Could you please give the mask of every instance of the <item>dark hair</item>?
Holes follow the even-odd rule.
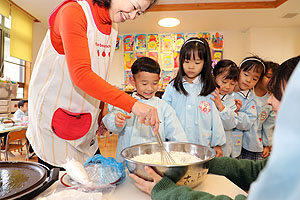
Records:
[[[266,73],[271,69],[274,73],[275,71],[279,66],[279,64],[271,61],[265,61],[266,67],[265,73]]]
[[[246,57],[242,62],[240,65],[240,71],[251,71],[249,70],[254,69],[255,72],[259,72],[260,71],[262,72],[258,82],[263,78],[265,73],[266,73],[266,64],[262,59],[257,56],[252,56],[250,57]]]
[[[281,64],[275,71],[273,74],[272,78],[269,81],[267,85],[267,89],[272,93],[277,100],[281,101],[282,97],[282,91],[285,87],[285,86],[289,79],[292,73],[296,67],[300,60],[300,56],[298,56],[289,59]]]
[[[111,0],[93,0],[93,4],[97,3],[100,7],[105,6],[103,7],[110,8],[111,4]],[[146,10],[148,10],[154,6],[156,4],[157,0],[148,0],[146,1],[150,1],[150,5],[149,6]]]
[[[174,81],[174,86],[177,91],[182,94],[182,93],[187,96],[188,92],[184,89],[183,84],[183,77],[186,75],[184,71],[183,66],[185,60],[190,60],[195,57],[195,53],[197,52],[200,59],[204,61],[203,68],[201,72],[200,73],[200,80],[203,84],[203,87],[199,95],[204,96],[206,96],[210,94],[215,89],[215,85],[211,72],[211,67],[212,63],[210,49],[206,39],[194,37],[189,39],[185,42],[181,48],[179,58],[179,69],[177,74],[173,81]]]
[[[152,58],[146,57],[140,57],[142,58],[138,58],[133,64],[131,68],[131,71],[133,75],[137,74],[139,72],[145,72],[154,73],[160,75],[160,71],[161,71],[159,64],[154,60]]]
[[[105,6],[103,7],[110,8],[111,2],[111,0],[93,0],[93,4],[97,3],[100,7]]]
[[[28,103],[28,100],[20,100],[18,103],[18,108],[23,107],[25,103]]]
[[[238,81],[239,71],[239,69],[236,64],[232,61],[227,59],[222,59],[224,60],[220,60],[215,66],[213,70],[213,74],[215,78],[219,75],[225,72],[226,72],[226,76],[225,79],[230,79],[236,81]]]

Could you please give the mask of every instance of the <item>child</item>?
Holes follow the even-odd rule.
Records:
[[[19,120],[25,119],[23,118],[26,116],[28,116],[28,100],[20,100],[18,103],[18,108],[16,112],[14,114],[14,119]]]
[[[280,106],[280,110],[276,124],[274,139],[274,152],[270,158],[255,162],[250,160],[240,160],[223,157],[214,159],[208,163],[209,173],[221,175],[225,176],[245,191],[250,189],[248,197],[241,195],[234,197],[234,199],[265,199],[299,199],[300,193],[299,184],[300,172],[299,174],[300,162],[297,162],[300,156],[299,139],[299,134],[300,124],[294,119],[298,117],[300,109],[297,103],[300,96],[300,63],[295,70],[297,64],[300,60],[300,56],[289,59],[282,63],[271,79],[268,88],[273,94],[268,100],[268,104],[271,104],[274,111],[278,110],[283,91],[285,96]],[[201,191],[196,191],[184,186],[178,186],[167,177],[162,177],[156,173],[151,167],[145,167],[145,171],[154,179],[152,182],[146,181],[133,174],[128,175],[136,181],[136,187],[150,195],[153,200],[185,199],[210,200],[216,199],[223,200],[232,198],[224,195],[217,196]],[[288,80],[289,80],[286,90],[285,87]],[[290,76],[293,71],[294,75]]]
[[[261,104],[261,108],[260,121],[257,134],[258,134],[260,140],[261,140],[263,147],[262,157],[265,158],[269,156],[271,150],[272,144],[272,140],[274,128],[275,123],[276,113],[273,111],[271,106],[267,104],[267,101],[270,96],[270,92],[269,94],[267,90],[267,85],[269,81],[272,76],[274,71],[278,68],[279,64],[272,62],[266,62],[266,72],[262,80],[255,86],[254,90],[253,90],[257,100],[259,100]]]
[[[234,98],[231,94],[236,86],[238,80],[239,70],[237,66],[233,61],[229,60],[221,60],[214,66],[213,73],[217,87],[213,93],[211,98],[215,103],[216,106],[219,111],[222,122],[225,130],[226,136],[226,142],[222,148],[223,152],[223,156],[229,157],[237,154],[234,152],[239,151],[239,147],[236,151],[236,138],[232,131],[236,126],[238,122],[237,117],[238,117],[236,112],[237,108]]]
[[[131,69],[133,76],[130,80],[130,82],[136,89],[136,93],[131,94],[134,98],[143,103],[156,107],[160,121],[159,132],[163,140],[185,142],[187,141],[185,133],[172,107],[162,100],[154,96],[158,89],[158,85],[160,78],[160,68],[158,63],[152,59],[147,57],[143,57],[136,60],[133,64]],[[110,132],[118,133],[118,139],[116,159],[118,162],[123,160],[120,155],[120,152],[125,148],[132,145],[149,142],[157,142],[156,138],[153,132],[153,128],[140,123],[138,119],[135,115],[124,111],[118,108],[114,107],[103,119],[104,124]]]
[[[265,64],[262,59],[256,56],[252,56],[244,59],[240,65],[240,71],[239,75],[238,84],[235,89],[234,98],[242,101],[242,106],[238,113],[238,123],[235,129],[233,134],[240,138],[237,140],[235,145],[240,147],[240,149],[234,157],[239,156],[240,159],[249,159],[253,160],[262,159],[261,154],[263,149],[259,140],[257,133],[259,122],[258,118],[260,113],[260,108],[254,96],[253,89],[258,82],[263,78],[265,71]]]
[[[193,37],[186,41],[181,48],[179,59],[179,70],[175,78],[167,86],[162,99],[169,103],[174,108],[187,136],[189,142],[207,146],[213,147],[216,152],[216,156],[222,156],[222,149],[221,147],[226,141],[224,129],[219,114],[219,112],[214,103],[210,98],[211,97],[210,93],[215,90],[215,84],[211,72],[211,63],[212,65],[210,50],[209,46],[206,40],[202,38],[197,38]]]

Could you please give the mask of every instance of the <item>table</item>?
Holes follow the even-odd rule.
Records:
[[[0,125],[0,134],[7,133],[13,131],[18,131],[22,130],[27,129],[27,126],[22,126],[16,125],[11,127],[5,128]],[[1,134],[0,136],[2,136]]]
[[[220,175],[208,174],[206,180],[203,181],[203,183],[193,189],[195,190],[199,190],[210,193],[214,195],[226,195],[232,198],[239,194],[243,194],[243,195],[247,196],[247,193],[245,192],[225,177]],[[118,199],[127,200],[137,199],[140,200],[152,200],[148,194],[144,193],[134,186],[134,181],[127,176],[125,182],[118,186],[117,185],[115,192],[107,199],[112,200],[120,200]],[[61,184],[60,179],[49,188],[46,191],[35,198],[42,197],[52,192],[56,189],[66,187]],[[66,172],[60,172],[60,178],[64,173]]]

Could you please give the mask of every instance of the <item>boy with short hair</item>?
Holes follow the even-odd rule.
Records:
[[[28,116],[28,100],[20,100],[18,103],[18,109],[14,114],[14,119],[21,120],[22,120],[23,117]]]
[[[159,132],[164,142],[165,141],[171,141],[186,142],[187,140],[186,135],[172,107],[167,103],[154,95],[157,91],[160,78],[160,68],[158,63],[152,59],[147,57],[143,57],[136,60],[133,64],[131,70],[133,75],[130,79],[130,83],[136,88],[136,92],[133,93],[132,96],[143,103],[156,107],[160,121]],[[137,117],[131,113],[126,112],[114,106],[107,115],[103,119],[104,124],[107,128],[110,131],[118,134],[118,140],[116,158],[117,162],[123,160],[120,153],[124,148],[137,144],[149,142],[156,142],[157,140],[151,127],[140,123]]]

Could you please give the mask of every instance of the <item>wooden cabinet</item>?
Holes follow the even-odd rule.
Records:
[[[9,114],[11,114],[10,109],[10,100],[0,100],[0,117],[8,117],[12,116]]]
[[[10,112],[13,113],[17,111],[18,107],[18,102],[22,99],[12,99],[10,103]]]
[[[16,98],[18,85],[16,84],[0,82],[0,118],[3,117],[13,117],[13,114],[11,114],[17,110],[17,106],[15,110],[15,102],[19,103],[17,102],[20,101],[14,98]],[[11,100],[14,99],[16,100]]]

